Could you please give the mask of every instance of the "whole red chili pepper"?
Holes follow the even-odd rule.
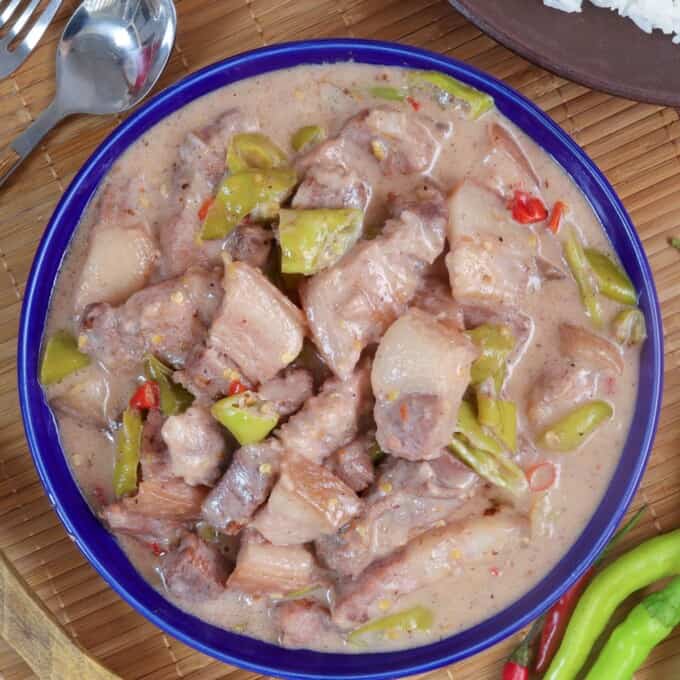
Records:
[[[129,407],[142,410],[146,410],[160,407],[160,390],[158,384],[154,381],[144,381],[137,389],[129,401]]]
[[[515,190],[513,198],[509,206],[514,220],[521,224],[527,224],[544,221],[548,216],[548,212],[541,199],[523,191]]]
[[[533,644],[544,623],[544,617],[541,617],[535,621],[527,634],[513,652],[506,662],[503,668],[502,680],[528,680],[533,654]]]

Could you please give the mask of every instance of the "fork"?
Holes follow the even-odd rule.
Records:
[[[41,38],[60,6],[63,0],[51,0],[44,9],[37,20],[23,38],[16,43],[16,38],[26,26],[40,5],[41,0],[32,0],[26,5],[13,23],[10,21],[23,0],[10,0],[9,4],[0,12],[0,29],[7,27],[6,33],[0,40],[0,79],[8,76],[16,70],[31,53]]]

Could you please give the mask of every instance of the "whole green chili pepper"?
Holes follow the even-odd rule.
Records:
[[[231,173],[236,173],[254,169],[269,169],[286,165],[287,159],[285,153],[274,144],[267,136],[260,133],[242,133],[233,135],[229,144],[227,154],[227,165]]]
[[[494,99],[489,95],[466,84],[448,75],[435,71],[413,71],[410,75],[410,81],[417,86],[424,83],[432,85],[447,98],[453,98],[463,101],[468,105],[471,119],[476,119],[494,106]],[[440,95],[437,100],[442,104],[446,101]]]
[[[324,128],[318,125],[310,125],[299,128],[293,135],[291,141],[291,145],[296,152],[300,152],[306,150],[324,140],[326,135]]]
[[[674,627],[680,623],[680,578],[676,578],[662,590],[651,594],[633,609],[624,621],[613,632],[587,675],[585,680],[630,680],[638,668],[642,664],[654,647],[671,633]]]
[[[137,489],[137,473],[140,455],[143,422],[140,410],[129,408],[123,411],[122,424],[117,436],[117,453],[113,475],[113,489],[117,497],[129,494]]]
[[[585,248],[584,253],[599,283],[599,290],[604,296],[627,305],[635,305],[637,301],[637,293],[632,283],[624,270],[612,261],[604,252],[591,248]]]
[[[637,345],[643,343],[647,336],[646,325],[643,313],[637,308],[627,308],[619,312],[612,322],[612,328],[617,342],[623,345]]]
[[[481,351],[480,355],[473,363],[471,369],[471,384],[478,385],[491,376],[495,380],[497,376],[504,375],[506,358],[515,347],[515,339],[509,327],[504,325],[483,324],[465,333]]]
[[[256,443],[264,440],[278,422],[278,415],[271,403],[264,400],[254,392],[246,391],[223,399],[212,405],[211,412],[214,418],[230,431],[241,445]]]
[[[587,258],[580,240],[573,229],[569,229],[563,245],[565,258],[579,289],[582,301],[587,313],[594,325],[598,327],[602,327],[602,311],[598,296],[598,282]]]
[[[90,364],[89,356],[79,351],[76,341],[68,332],[62,330],[57,332],[48,339],[46,343],[40,368],[40,382],[46,386],[59,382],[68,375]]]
[[[429,630],[432,626],[434,619],[433,613],[428,609],[422,606],[418,605],[410,609],[399,612],[371,621],[357,629],[351,632],[348,636],[348,643],[363,645],[362,638],[367,635],[374,634],[386,634],[393,631],[403,633],[401,632],[425,631]]]
[[[552,451],[565,452],[576,449],[591,432],[603,422],[613,416],[613,407],[608,403],[600,399],[582,404],[545,430],[539,439],[539,445]]]
[[[662,578],[680,574],[680,529],[649,539],[619,558],[596,575],[578,602],[568,626],[562,643],[543,680],[570,680],[575,677],[584,664],[594,643],[604,629],[618,605],[632,593]]]
[[[184,412],[193,402],[193,396],[183,387],[172,380],[172,369],[167,366],[153,355],[146,357],[145,373],[147,378],[156,382],[158,385],[160,396],[160,409],[163,415],[167,416],[174,415]]]

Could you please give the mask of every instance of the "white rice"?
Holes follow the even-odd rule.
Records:
[[[680,0],[589,0],[596,6],[611,9],[618,12],[623,17],[627,17],[634,21],[638,27],[647,33],[651,33],[653,29],[659,29],[666,34],[673,34],[673,43],[680,44]],[[584,0],[543,0],[545,5],[568,12],[580,12]]]

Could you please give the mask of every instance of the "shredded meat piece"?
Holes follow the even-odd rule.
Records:
[[[377,440],[383,450],[394,455],[414,460],[438,457],[442,448],[450,441],[462,397],[470,382],[470,366],[479,353],[469,339],[460,332],[437,321],[432,315],[412,308],[388,329],[381,341],[374,360],[371,381],[376,400],[374,415],[377,426]]]
[[[228,468],[218,483],[206,498],[202,508],[203,517],[208,523],[216,528],[231,534],[238,533],[243,526],[247,524],[258,507],[264,503],[277,478],[283,449],[280,443],[274,438],[270,438],[261,443],[244,446],[236,451]]]
[[[304,458],[287,453],[282,462],[279,479],[272,491],[266,506],[254,518],[252,524],[267,540],[276,545],[303,544],[314,540],[325,534],[333,534],[361,510],[361,501],[351,489],[327,469]]]
[[[121,307],[113,307],[106,302],[89,306],[83,314],[80,331],[84,339],[83,348],[89,355],[99,360],[112,370],[137,366],[147,354],[153,354],[174,366],[182,366],[192,347],[203,341],[210,323],[219,305],[222,294],[219,269],[209,271],[199,268],[193,268],[180,277],[144,289],[134,294]]]
[[[311,552],[301,545],[287,546],[275,546],[261,540],[248,539],[243,541],[237,559],[236,566],[228,580],[228,587],[254,596],[280,596],[325,582],[325,578],[317,565]]]
[[[405,547],[370,567],[354,581],[347,582],[339,592],[332,615],[334,622],[343,629],[352,628],[380,614],[379,601],[393,602],[402,596],[434,583],[457,572],[463,572],[467,565],[482,561],[512,547],[516,547],[527,530],[527,520],[512,510],[502,509],[493,515],[471,518],[432,529],[412,540]]]
[[[446,209],[442,196],[437,190],[427,187],[414,201],[403,207],[397,217],[388,221],[381,235],[370,241],[360,241],[337,263],[306,281],[301,288],[301,298],[314,341],[327,364],[339,378],[348,378],[365,347],[378,340],[393,321],[402,314],[418,287],[425,270],[443,250]]]
[[[225,559],[216,546],[207,544],[194,534],[186,534],[179,546],[162,557],[160,571],[165,587],[175,596],[189,600],[204,599],[213,599],[219,596],[225,589],[225,584],[228,574],[228,566]]]
[[[89,304],[100,303],[119,304],[130,295],[147,284],[159,257],[158,248],[150,227],[140,208],[140,201],[147,189],[143,176],[127,180],[112,176],[102,191],[97,220],[90,232],[86,257],[75,291],[75,313],[80,314]]]
[[[313,394],[313,380],[309,371],[299,368],[289,368],[280,375],[271,379],[259,387],[258,392],[262,398],[272,402],[280,416],[288,416],[298,411]]]
[[[169,466],[174,476],[183,478],[186,483],[193,486],[200,485],[212,486],[219,477],[225,460],[226,447],[223,433],[219,425],[206,408],[199,406],[192,406],[184,413],[168,417],[160,432],[168,450]]]
[[[347,380],[343,381],[336,378],[330,378],[323,385],[319,394],[307,400],[302,409],[276,431],[276,435],[286,450],[297,454],[319,464],[334,451],[348,443],[357,435],[362,418],[372,409],[372,400],[370,392],[370,363],[364,360]]]
[[[376,444],[374,433],[368,433],[359,436],[351,442],[336,451],[327,458],[324,465],[356,493],[363,491],[374,481],[374,467],[370,453]]]
[[[457,510],[477,491],[479,479],[475,473],[447,453],[443,453],[439,458],[426,462],[412,462],[394,458],[379,468],[376,481],[365,497],[363,511],[337,534],[319,539],[316,543],[317,555],[323,564],[343,576],[355,577],[374,561],[405,545],[410,539],[448,517]]]

